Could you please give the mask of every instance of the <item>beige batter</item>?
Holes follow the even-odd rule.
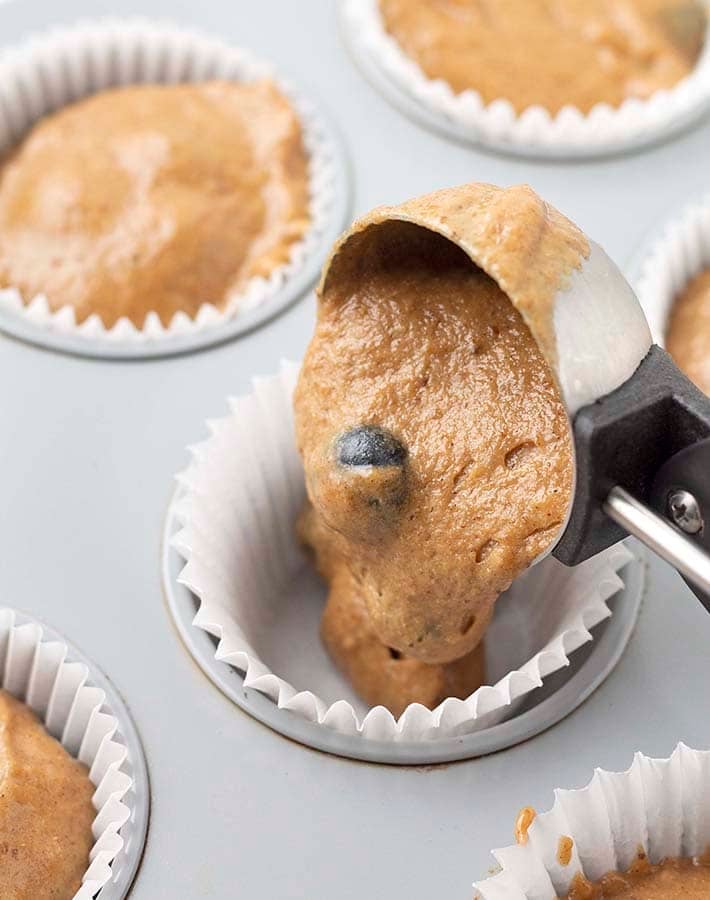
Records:
[[[529,830],[537,815],[536,810],[531,807],[524,807],[519,812],[516,818],[514,828],[514,832],[516,843],[520,845],[527,845]]]
[[[370,706],[383,705],[398,718],[409,704],[417,702],[432,710],[447,697],[466,698],[485,682],[485,657],[483,640],[464,657],[445,664],[433,664],[407,656],[383,644],[377,637],[357,584],[348,570],[341,567],[334,572],[329,599],[322,618],[321,633],[324,642],[335,662],[348,678],[358,694]],[[308,513],[304,518],[304,538],[308,540]],[[321,572],[327,580],[331,580],[328,572]]]
[[[666,338],[667,349],[681,369],[706,393],[710,395],[710,268],[695,276],[677,299],[670,317]]]
[[[571,269],[580,264],[587,246],[577,230],[524,187],[503,191],[486,185],[469,185],[406,204],[389,212],[444,220],[453,236],[451,241],[413,223],[387,220],[388,210],[373,212],[337,249],[324,277],[316,331],[307,353],[295,397],[297,436],[305,467],[310,502],[299,526],[331,588],[323,633],[336,661],[353,677],[353,651],[347,642],[348,628],[335,628],[329,620],[366,611],[379,643],[402,654],[402,659],[372,652],[370,684],[390,682],[392,667],[414,659],[443,668],[477,648],[492,614],[495,599],[557,536],[571,499],[573,464],[567,417],[552,374],[533,336],[507,295],[454,244],[471,240],[500,278],[515,287],[517,304],[548,340],[551,299]],[[387,465],[342,464],[342,438],[363,429],[381,429],[402,452]]]
[[[4,691],[0,691],[0,895],[3,900],[71,900],[81,884],[82,877],[89,865],[89,852],[93,843],[91,826],[96,813],[91,800],[94,790],[85,767],[71,757],[58,742],[47,733],[31,711]]]
[[[639,861],[630,872],[622,874],[613,872],[605,876],[598,883],[591,883],[581,876],[577,876],[572,889],[567,896],[567,900],[605,900],[610,897],[619,900],[706,900],[710,895],[710,867],[688,859],[670,859],[659,865],[652,865],[644,860]]]
[[[373,240],[369,228],[392,221],[390,235],[399,222],[410,222],[421,225],[444,236],[462,248],[486,272],[491,276],[521,314],[548,362],[555,364],[557,355],[553,325],[554,302],[557,294],[569,287],[572,275],[582,267],[590,252],[589,241],[580,229],[526,185],[503,188],[483,183],[472,183],[437,191],[392,207],[379,207],[355,223],[350,231],[337,243],[325,268],[319,293],[323,295],[331,280],[342,277],[351,279],[357,276],[357,257],[362,246]]]
[[[155,310],[165,326],[179,310],[193,318],[204,301],[221,307],[255,275],[267,276],[288,258],[290,247],[303,236],[309,224],[307,163],[299,121],[291,105],[270,80],[251,83],[209,82],[196,85],[136,86],[99,93],[42,120],[24,139],[0,171],[0,287],[18,287],[26,301],[43,292],[53,310],[70,304],[79,322],[97,312],[108,328],[124,315],[141,328],[148,312]]]
[[[700,0],[378,0],[385,28],[430,79],[443,78],[458,93],[472,88],[488,103],[503,98],[509,101],[518,113],[533,105],[541,105],[554,114],[567,104],[586,112],[600,102],[619,107],[627,98],[647,98],[658,90],[670,88],[690,73],[705,42],[706,12]]]
[[[604,900],[609,897],[621,900],[706,900],[710,895],[710,864],[706,857],[699,859],[668,859],[657,865],[652,865],[642,848],[639,848],[638,855],[627,873],[609,872],[597,882],[591,882],[580,873],[575,876],[571,889],[564,900]],[[517,815],[514,830],[516,843],[524,846],[528,841],[528,832],[537,815],[533,807],[525,807]],[[564,835],[559,837],[556,857],[558,864],[563,867],[568,866],[572,859],[574,844],[572,837]]]

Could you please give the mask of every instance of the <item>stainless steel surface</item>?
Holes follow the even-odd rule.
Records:
[[[297,303],[264,328],[209,351],[157,361],[99,362],[48,352],[0,335],[1,416],[0,421],[0,573],[5,601],[45,618],[88,653],[121,689],[143,741],[151,776],[152,814],[146,849],[130,900],[221,900],[244,895],[256,900],[471,899],[471,882],[491,866],[490,848],[510,843],[513,821],[522,804],[548,809],[555,788],[586,785],[595,767],[626,769],[638,748],[651,756],[667,756],[680,739],[695,747],[710,747],[707,684],[710,661],[710,618],[675,572],[656,558],[649,562],[649,592],[626,652],[610,677],[578,710],[551,729],[509,750],[449,766],[402,768],[352,762],[293,743],[245,714],[212,685],[184,648],[160,595],[160,538],[175,473],[186,464],[185,445],[197,438],[204,419],[221,414],[225,396],[246,391],[254,374],[274,372],[281,357],[300,358],[313,328],[314,305],[310,299]],[[643,154],[575,165],[525,162],[478,152],[420,129],[389,106],[350,63],[338,34],[333,0],[200,0],[61,0],[14,0],[0,7],[0,43],[12,43],[34,28],[93,15],[131,13],[198,24],[273,60],[326,107],[344,136],[354,164],[355,213],[473,178],[506,185],[526,181],[584,229],[623,265],[649,229],[688,195],[708,188],[709,123]]]
[[[604,504],[606,514],[669,563],[694,584],[706,593],[710,593],[710,555],[695,542],[621,487],[616,486],[611,491]]]
[[[676,526],[686,533],[691,535],[699,533],[705,527],[699,504],[695,496],[686,490],[675,490],[668,496],[668,508],[671,517]]]

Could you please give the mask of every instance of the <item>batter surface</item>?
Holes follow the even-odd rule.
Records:
[[[567,900],[604,900],[611,897],[621,900],[706,900],[710,895],[710,866],[700,865],[689,859],[669,859],[658,865],[652,865],[647,862],[642,862],[629,873],[610,873],[594,884],[579,875],[572,889],[567,896]]]
[[[71,757],[58,742],[47,733],[31,711],[4,691],[0,691],[0,896],[5,900],[71,900],[81,884],[82,877],[89,865],[89,853],[93,844],[92,825],[96,812],[91,801],[94,790],[85,767]]]
[[[26,301],[43,292],[53,310],[71,304],[79,322],[97,312],[108,328],[124,315],[141,328],[148,312],[155,310],[165,326],[179,310],[193,318],[204,301],[223,308],[252,276],[266,276],[287,260],[291,246],[302,237],[309,225],[307,161],[299,121],[290,104],[270,80],[249,83],[213,82],[192,85],[136,86],[99,93],[44,119],[24,139],[0,171],[0,287],[18,287]]]
[[[304,460],[310,503],[301,522],[301,535],[315,550],[320,569],[331,582],[329,606],[352,607],[352,594],[364,601],[376,636],[385,646],[430,664],[445,664],[467,655],[478,645],[492,614],[495,599],[554,539],[565,517],[572,490],[573,464],[567,417],[550,369],[521,316],[501,289],[451,241],[409,222],[386,221],[357,235],[355,249],[335,262],[324,283],[315,335],[307,352],[295,397],[297,439]],[[504,218],[488,220],[491,242],[514,241]],[[467,186],[458,194],[463,218],[469,198],[486,196],[487,186]],[[517,208],[516,228],[525,233],[527,206]],[[525,265],[525,241],[516,248]],[[423,201],[435,205],[437,194]],[[537,271],[529,266],[531,284]]]
[[[677,299],[670,317],[666,338],[667,349],[678,365],[705,393],[710,394],[710,269],[706,269],[693,279]]]
[[[445,80],[457,94],[472,88],[488,103],[503,98],[509,101],[518,113],[533,105],[540,105],[555,113],[568,104],[587,112],[600,102],[619,107],[627,98],[647,98],[658,90],[672,87],[692,71],[705,40],[706,14],[700,0],[378,0],[384,26],[408,56],[417,62],[428,78]]]
[[[397,718],[402,714],[409,704],[417,702],[432,710],[447,697],[467,698],[485,682],[485,654],[483,641],[462,658],[445,664],[432,664],[407,656],[385,645],[379,640],[373,627],[359,587],[348,570],[341,568],[332,574],[339,582],[333,583],[322,620],[321,633],[324,642],[337,665],[349,679],[358,694],[370,706],[383,705]],[[308,527],[304,531],[307,538]]]

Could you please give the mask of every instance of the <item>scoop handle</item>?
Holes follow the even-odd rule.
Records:
[[[575,565],[633,533],[679,569],[696,586],[704,603],[710,590],[710,582],[706,582],[710,524],[710,399],[683,375],[667,353],[655,344],[631,378],[614,392],[579,411],[573,423],[576,457],[576,488],[569,523],[552,553],[566,565]],[[692,534],[683,532],[668,520],[670,493],[686,491],[708,512],[701,528]]]

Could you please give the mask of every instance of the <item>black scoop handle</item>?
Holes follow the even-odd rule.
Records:
[[[654,345],[631,378],[614,392],[579,411],[573,422],[577,477],[574,501],[568,525],[553,552],[554,556],[567,565],[575,565],[622,540],[630,532],[610,517],[608,502],[614,488],[620,488],[641,505],[655,511],[669,524],[669,499],[672,493],[682,490],[691,493],[697,501],[706,524],[693,534],[683,534],[697,546],[710,552],[710,399],[683,374],[664,350]],[[700,599],[710,607],[706,592],[693,587]],[[644,534],[633,531],[644,541]]]

